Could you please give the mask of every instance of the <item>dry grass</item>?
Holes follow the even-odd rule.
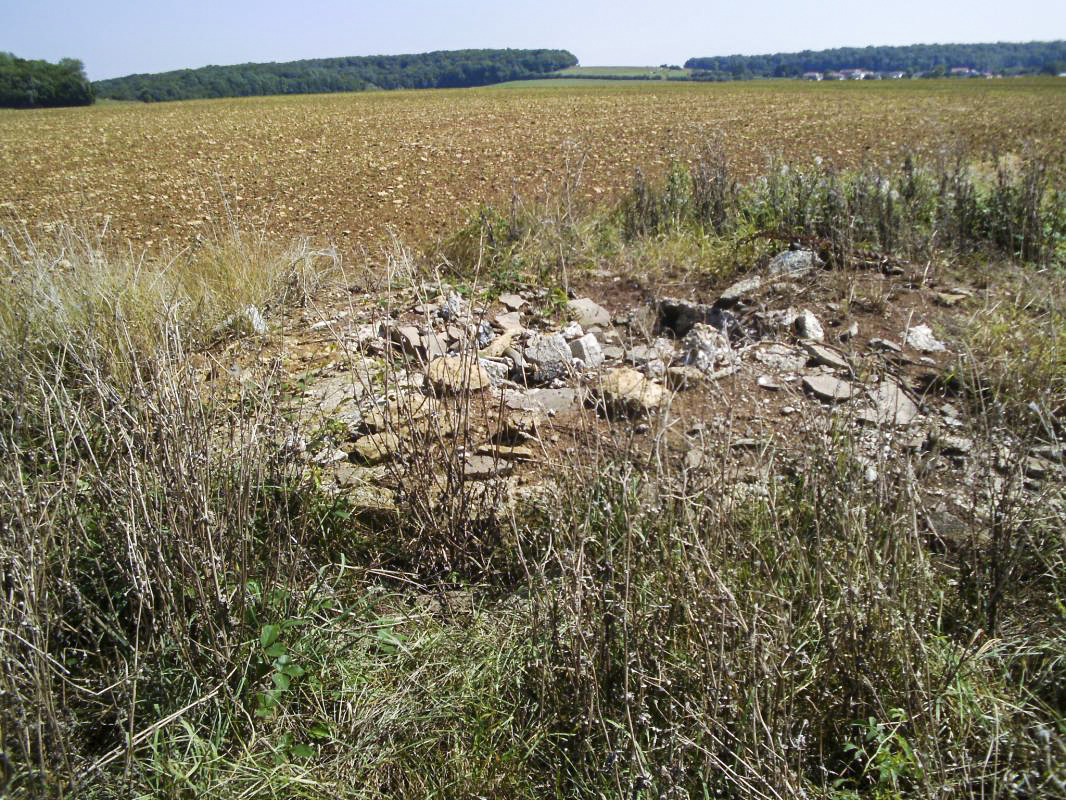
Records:
[[[489,515],[457,456],[479,420],[469,396],[446,399],[447,411],[413,437],[392,469],[402,485],[399,521],[370,526],[285,444],[293,428],[278,404],[282,377],[266,369],[231,397],[214,396],[188,367],[191,350],[240,333],[228,322],[250,304],[276,307],[305,300],[337,257],[300,245],[292,251],[244,235],[205,242],[163,263],[109,254],[99,239],[61,231],[52,244],[9,241],[0,304],[0,571],[1,788],[13,797],[595,797],[872,798],[1054,795],[1066,787],[1063,680],[1064,505],[1053,489],[1029,492],[1021,463],[975,472],[973,509],[951,546],[929,532],[921,476],[908,456],[884,460],[871,482],[845,427],[818,429],[791,452],[761,452],[767,480],[743,485],[724,469],[682,469],[652,434],[647,448],[624,426],[580,449],[564,478],[509,514]],[[757,225],[820,238],[843,257],[869,244],[897,247],[874,218],[868,176],[814,172],[783,184],[757,183],[749,194],[716,193],[697,182],[638,185],[620,207],[587,215],[566,202],[476,220],[453,239],[449,268],[478,288],[512,274],[560,285],[570,264],[617,258],[627,269],[704,254],[725,278],[727,253]],[[1025,380],[1012,383],[1010,365],[1027,347],[1009,335],[1021,320],[1059,324],[1057,299],[1042,307],[1026,291],[992,315],[976,316],[965,390],[991,430],[1001,409],[1061,395],[1062,337],[1026,354]],[[990,228],[962,241],[939,239],[935,216],[915,215],[917,251],[957,246],[1008,262]],[[418,278],[410,253],[395,247],[381,265],[374,288],[382,311],[392,309],[391,287]],[[832,216],[817,203],[846,186]]]

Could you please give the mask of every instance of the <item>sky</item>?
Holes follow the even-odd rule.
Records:
[[[826,0],[818,3],[795,0],[641,0],[540,0],[531,4],[501,0],[203,0],[0,0],[0,50],[35,59],[80,58],[92,79],[218,64],[295,60],[304,58],[409,53],[466,48],[563,48],[573,52],[584,66],[679,64],[694,56],[771,53],[850,46],[1066,39],[1066,0]]]

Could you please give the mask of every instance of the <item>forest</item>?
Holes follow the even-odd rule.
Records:
[[[1002,74],[1048,73],[1057,74],[1066,70],[1066,40],[1045,42],[962,44],[924,44],[901,46],[846,47],[826,50],[746,56],[742,55],[690,58],[684,67],[703,73],[694,77],[727,80],[760,77],[795,77],[811,71],[821,72],[854,68],[862,68],[875,71],[901,71],[913,74],[939,75],[955,67],[969,67],[977,71]]]
[[[186,99],[351,91],[370,89],[414,89],[471,87],[542,75],[577,64],[576,56],[561,50],[478,49],[406,55],[328,58],[279,63],[252,63],[228,66],[211,66],[153,74],[140,74],[100,81],[94,84],[99,97],[150,102]]]
[[[55,64],[42,60],[28,60],[19,58],[10,53],[0,52],[0,107],[11,108],[33,108],[90,105],[94,100],[93,87],[86,77],[82,61],[66,58]]]

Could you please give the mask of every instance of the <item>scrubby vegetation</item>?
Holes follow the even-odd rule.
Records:
[[[1037,154],[982,167],[967,160],[850,172],[775,166],[756,182],[740,184],[720,151],[655,181],[638,174],[629,193],[605,208],[581,202],[574,173],[551,202],[482,210],[422,266],[399,250],[363,269],[305,245],[288,249],[229,230],[162,264],[123,257],[93,236],[60,232],[54,242],[30,242],[7,230],[0,307],[0,669],[3,788],[11,797],[830,797],[1050,797],[1066,787],[1065,512],[1055,484],[1032,493],[1017,464],[979,474],[971,512],[949,542],[929,533],[920,466],[902,458],[868,481],[844,427],[765,449],[766,492],[749,491],[724,469],[686,470],[651,436],[589,428],[563,479],[508,514],[473,520],[463,474],[447,473],[451,493],[440,502],[414,484],[394,521],[365,517],[345,495],[328,492],[290,439],[292,419],[279,401],[288,379],[269,358],[252,376],[197,377],[196,358],[242,340],[248,306],[279,311],[313,302],[333,276],[350,296],[415,282],[419,273],[449,272],[475,298],[521,283],[549,288],[548,302],[593,269],[631,279],[720,284],[759,258],[769,242],[800,242],[817,251],[842,283],[903,262],[1005,283],[1011,299],[961,322],[965,348],[950,379],[958,401],[979,424],[1009,426],[1025,439],[1061,431],[1066,399],[1066,346],[1061,337],[1066,218],[1062,181]],[[410,474],[451,467],[414,460]]]
[[[57,65],[40,60],[25,60],[8,53],[0,53],[0,108],[39,108],[89,105],[94,102],[94,91],[84,72],[83,64],[75,59],[63,59]]]
[[[453,88],[479,86],[540,75],[577,64],[577,59],[567,51],[551,50],[507,50],[442,51],[422,54],[315,59],[281,63],[257,63],[227,66],[213,66],[154,74],[141,74],[99,81],[93,85],[100,97],[149,102],[202,98],[238,97],[262,95],[356,91],[372,88],[387,89]]]

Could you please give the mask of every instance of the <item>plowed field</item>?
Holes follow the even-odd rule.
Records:
[[[659,84],[320,95],[155,104],[115,104],[76,109],[0,113],[0,224],[26,222],[31,229],[62,219],[104,225],[136,248],[185,243],[213,224],[235,219],[242,226],[366,245],[378,243],[393,230],[407,240],[432,239],[457,222],[478,202],[558,192],[569,182],[577,198],[598,198],[628,185],[635,168],[661,169],[674,159],[686,160],[708,141],[724,146],[742,177],[761,171],[772,156],[802,162],[817,157],[842,164],[901,157],[906,150],[949,155],[960,147],[979,155],[1020,149],[1024,143],[1063,154],[1066,137],[1066,79],[838,84],[783,82],[713,85]]]

